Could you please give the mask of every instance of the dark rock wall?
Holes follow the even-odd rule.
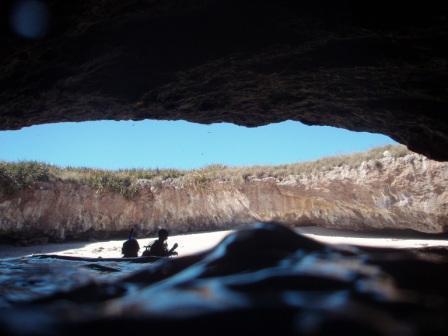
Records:
[[[226,121],[248,126],[254,126],[291,119],[310,124],[338,126],[353,130],[379,132],[386,134],[416,151],[438,160],[447,160],[448,131],[447,102],[448,19],[443,1],[418,2],[398,1],[249,1],[207,0],[200,1],[150,0],[57,1],[46,1],[49,14],[47,35],[31,41],[11,32],[8,16],[16,1],[2,2],[2,14],[0,62],[0,129],[13,129],[41,123],[106,119],[182,119],[203,123]]]

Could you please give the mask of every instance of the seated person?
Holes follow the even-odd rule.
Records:
[[[138,252],[140,248],[138,241],[133,237],[133,231],[132,229],[127,240],[123,243],[122,250],[123,257],[126,258],[134,257],[138,257]]]
[[[177,255],[177,251],[176,253],[175,250],[178,246],[176,242],[170,250],[168,250],[168,246],[166,241],[168,237],[168,231],[164,229],[160,229],[158,233],[158,240],[157,240],[148,248],[143,252],[142,256],[153,256],[164,257],[168,256]]]

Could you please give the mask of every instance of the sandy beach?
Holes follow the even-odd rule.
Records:
[[[361,233],[348,231],[334,230],[310,226],[306,227],[297,228],[296,231],[316,240],[332,244],[348,244],[364,246],[390,247],[397,248],[413,248],[437,246],[444,246],[448,247],[448,241],[430,236],[401,237],[397,234],[393,236],[386,236],[369,233]],[[101,257],[105,258],[114,257],[121,257],[121,248],[124,240],[111,240],[94,242],[90,241],[82,242],[69,242],[65,243],[23,246],[0,245],[0,258],[21,257],[36,254],[58,254],[72,256],[95,257]],[[178,250],[179,256],[183,256],[205,250],[213,247],[233,231],[223,231],[200,233],[172,236],[168,240],[168,245],[172,246],[176,241],[179,245]],[[152,243],[155,239],[155,237],[138,239],[141,248],[140,253],[144,252],[144,246]]]

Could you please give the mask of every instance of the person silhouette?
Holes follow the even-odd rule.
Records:
[[[140,249],[140,247],[138,241],[133,237],[133,233],[134,229],[131,229],[128,239],[123,243],[122,250],[123,258],[138,257],[138,253]]]
[[[164,229],[160,229],[158,232],[158,239],[150,246],[146,246],[146,250],[143,252],[142,256],[154,256],[163,257],[175,255],[179,254],[174,250],[179,246],[176,242],[170,250],[168,250],[168,246],[166,241],[169,235],[168,231]]]

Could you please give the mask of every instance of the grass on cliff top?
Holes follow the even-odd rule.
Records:
[[[328,157],[313,161],[273,166],[229,167],[217,164],[194,170],[158,169],[126,169],[114,171],[98,169],[69,167],[63,168],[39,162],[20,162],[14,163],[0,162],[0,194],[11,194],[30,187],[36,182],[53,181],[64,181],[85,184],[93,188],[98,192],[114,192],[122,194],[125,198],[132,198],[141,188],[142,183],[154,186],[159,186],[165,181],[169,181],[177,185],[203,186],[212,181],[226,181],[236,183],[241,183],[251,178],[260,178],[273,177],[277,179],[282,179],[291,175],[300,175],[326,171],[339,166],[347,165],[353,168],[368,160],[377,160],[383,157],[383,152],[388,151],[392,157],[401,157],[411,153],[405,146],[397,145],[387,145],[389,146],[375,148],[365,152]]]

